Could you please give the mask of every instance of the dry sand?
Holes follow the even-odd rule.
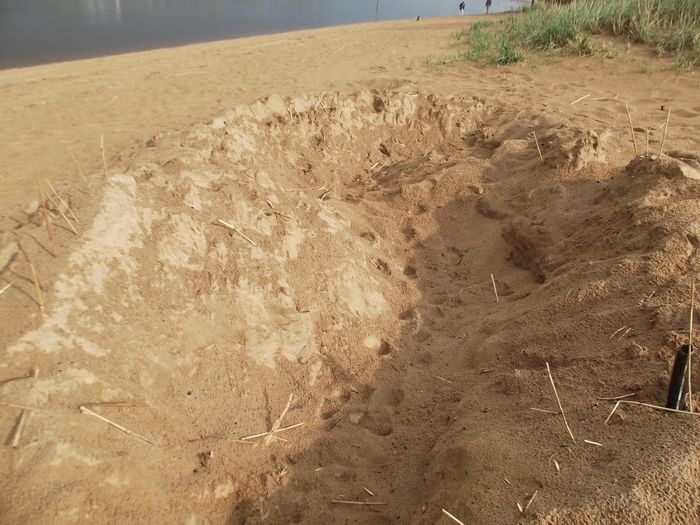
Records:
[[[700,139],[699,73],[675,74],[667,63],[656,61],[649,75],[649,51],[620,46],[620,56],[544,60],[490,70],[464,63],[428,67],[425,58],[450,53],[450,33],[465,24],[464,18],[362,25],[245,39],[0,72],[2,168],[0,263],[1,316],[0,423],[7,437],[0,458],[4,469],[2,523],[455,523],[442,509],[466,523],[698,523],[699,419],[622,404],[606,425],[613,402],[598,398],[634,394],[631,399],[663,405],[674,349],[686,340],[691,278],[697,275],[700,220],[697,144]],[[659,151],[667,107],[672,110],[663,156],[635,158],[623,100],[631,107],[640,154]],[[49,203],[54,257],[34,179],[49,194],[48,177],[66,202]],[[546,369],[549,363],[575,442],[565,429]],[[36,269],[45,311],[40,315],[32,273],[17,238]],[[83,183],[65,148],[70,145],[88,180]],[[100,135],[105,136],[107,175],[101,174]]]

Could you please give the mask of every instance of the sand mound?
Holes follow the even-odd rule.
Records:
[[[638,400],[662,403],[674,350],[686,323],[689,278],[695,272],[700,235],[700,194],[692,154],[626,160],[621,142],[605,129],[582,129],[558,116],[489,105],[475,98],[444,98],[401,90],[258,101],[186,131],[156,135],[104,182],[94,219],[48,289],[46,315],[29,330],[22,323],[6,340],[6,376],[20,376],[38,365],[41,377],[3,384],[3,401],[36,407],[18,450],[3,449],[3,464],[13,466],[2,487],[14,504],[1,510],[3,522],[176,521],[191,523],[436,523],[443,507],[471,523],[500,523],[517,518],[516,500],[524,504],[538,490],[529,512],[546,522],[671,521],[683,521],[694,510],[698,462],[697,424],[689,419],[623,406],[607,426],[603,422],[613,406],[596,398],[634,392]],[[557,410],[544,366],[551,364],[577,443],[570,442],[560,417],[528,408]],[[293,394],[282,426],[304,422],[267,443],[240,438],[269,430]],[[81,404],[154,442],[145,443],[77,410]],[[27,275],[9,236],[3,245],[6,271]],[[34,234],[41,222],[30,210],[16,219],[24,237]],[[330,503],[332,499],[382,502],[387,505],[353,506]],[[543,151],[542,163],[530,135],[534,127]],[[31,295],[30,280],[16,286]],[[7,429],[17,415],[4,414]]]

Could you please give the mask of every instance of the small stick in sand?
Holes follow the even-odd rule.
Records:
[[[555,415],[559,415],[560,413],[561,412],[551,411],[549,410],[532,407],[530,407],[529,410],[541,412],[550,414]]]
[[[76,223],[80,223],[80,222],[70,207],[67,203],[58,193],[51,183],[47,177],[45,180],[51,190],[59,201],[59,202],[63,204],[75,221]]]
[[[0,290],[0,295],[2,294],[12,286],[12,283],[9,283],[1,289]]]
[[[589,97],[590,95],[590,93],[581,97],[570,103],[570,105],[574,105],[583,100]]]
[[[366,487],[363,487],[364,490],[371,496],[375,496],[375,494],[370,490]]]
[[[323,194],[320,198],[321,201],[325,201],[324,200],[329,193],[330,195],[331,190],[329,190],[324,193]]]
[[[693,319],[694,309],[695,287],[695,279],[693,278],[691,289],[691,302],[689,318],[689,339],[688,362],[688,379],[687,377],[688,385],[688,411],[692,413],[693,412],[692,397],[692,363],[693,341]]]
[[[155,445],[155,443],[147,438],[135,432],[130,430],[115,422],[83,406],[78,407],[82,413],[95,417],[125,433],[131,437],[141,440],[152,445]]]
[[[634,132],[634,129],[632,121],[631,116],[627,102],[625,102],[625,106],[629,122],[631,136],[633,141],[635,157],[639,156],[638,155],[638,152],[636,140]]]
[[[536,136],[536,133],[533,129],[533,134],[535,142],[538,152],[542,165],[544,162],[541,150]]]
[[[255,246],[257,246],[257,244],[252,240],[235,227],[229,223],[219,218],[218,223],[236,232],[237,233],[250,243]]]
[[[662,140],[659,151],[659,156],[661,156],[663,152],[663,150],[665,143],[668,127],[670,116],[670,112],[671,110],[669,106],[667,113],[667,115],[664,126],[664,132],[662,138]]]
[[[583,441],[588,444],[597,446],[601,447],[603,446],[601,443],[585,439]]]
[[[556,459],[553,459],[553,462],[558,473],[559,471],[560,473],[560,466]]]
[[[453,382],[440,376],[434,376],[438,379],[444,382],[451,384],[453,384]]]
[[[493,274],[490,274],[491,279],[497,303],[499,302],[499,299],[496,286],[495,280]]]
[[[68,225],[72,232],[76,235],[78,235],[78,233],[75,227],[74,227],[72,223],[61,209],[57,202],[55,201],[51,195],[47,195],[48,199],[50,200],[54,207],[62,217],[64,220]]]
[[[34,284],[36,289],[37,297],[36,301],[40,311],[43,315],[44,309],[44,303],[43,296],[40,285],[38,276],[36,270],[34,266],[31,262],[27,254],[22,245],[18,235],[16,233],[15,238],[18,246],[31,270]]]
[[[612,417],[615,412],[619,406],[620,405],[620,401],[617,401],[609,415],[603,423],[607,425],[609,421]]]
[[[482,374],[494,372],[497,369],[493,368],[484,368],[479,371],[479,374]]]
[[[518,502],[517,501],[516,505],[518,509],[521,514],[524,512],[522,505]]]
[[[529,509],[535,498],[538,493],[538,489],[537,489],[532,496],[528,502],[523,510],[523,514],[526,513],[528,509]]]
[[[71,149],[66,146],[66,148],[71,158],[77,169],[79,174],[83,181],[83,182],[87,183],[87,180],[74,155]]]
[[[104,142],[104,135],[100,135],[100,143],[101,155],[102,159],[103,171],[105,178],[107,177],[107,168],[105,151]]]
[[[443,508],[441,509],[443,513],[456,523],[460,524],[461,525],[465,525],[464,523],[449,512],[445,509]]]
[[[595,399],[602,400],[607,400],[612,401],[616,400],[623,399],[637,395],[637,394],[638,393],[635,392],[631,393],[618,396],[612,397],[598,397]]]
[[[384,502],[372,502],[360,501],[338,500],[331,500],[331,503],[336,504],[356,505],[373,506],[373,505],[378,506],[382,506],[387,504]]]
[[[290,407],[293,400],[293,395],[294,394],[290,393],[287,403],[284,409],[279,417],[272,426],[265,439],[264,442],[265,445],[269,445],[272,440],[274,434],[279,428],[281,424],[283,419]]]
[[[546,362],[546,366],[550,381],[553,388],[556,399],[567,430],[573,442],[576,443],[576,441],[567,421],[560,399],[558,395],[554,381],[551,372],[550,367],[548,362]]]
[[[11,444],[11,448],[17,448],[19,444],[27,416],[29,412],[26,410],[22,410],[20,414],[19,418],[14,434]]]

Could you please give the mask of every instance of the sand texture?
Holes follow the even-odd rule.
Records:
[[[464,63],[430,66],[425,58],[451,53],[451,35],[465,20],[448,19],[353,26],[246,39],[0,72],[1,157],[0,279],[0,344],[0,427],[4,431],[1,523],[455,524],[445,510],[465,523],[628,524],[699,523],[700,417],[623,404],[607,420],[617,397],[663,406],[676,347],[687,342],[691,282],[700,268],[699,72],[676,73],[663,61],[648,72],[649,50],[629,48],[616,57],[563,58],[488,69]],[[624,100],[631,109],[638,151],[635,156]],[[556,386],[573,439],[557,404],[547,367]],[[100,135],[106,144],[105,168],[100,155]],[[77,171],[66,147],[73,152],[86,180]]]

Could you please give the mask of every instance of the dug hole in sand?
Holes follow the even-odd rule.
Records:
[[[14,446],[2,446],[2,523],[449,523],[447,512],[466,523],[692,523],[698,515],[697,480],[700,473],[697,418],[624,404],[605,422],[618,396],[662,405],[676,346],[686,341],[690,283],[697,270],[700,223],[697,159],[666,144],[667,155],[631,159],[629,138],[616,130],[581,127],[567,117],[478,100],[413,92],[410,85],[398,89],[263,100],[182,132],[163,133],[121,159],[104,180],[81,189],[60,188],[66,203],[52,208],[81,218],[80,237],[72,235],[59,213],[51,213],[58,256],[51,258],[42,211],[36,205],[13,215],[14,228],[2,238],[3,275],[13,286],[3,293],[0,310],[15,321],[3,330],[2,426]],[[39,273],[45,314],[38,313],[32,274],[16,238]],[[575,442],[565,428],[545,366],[549,365]]]

